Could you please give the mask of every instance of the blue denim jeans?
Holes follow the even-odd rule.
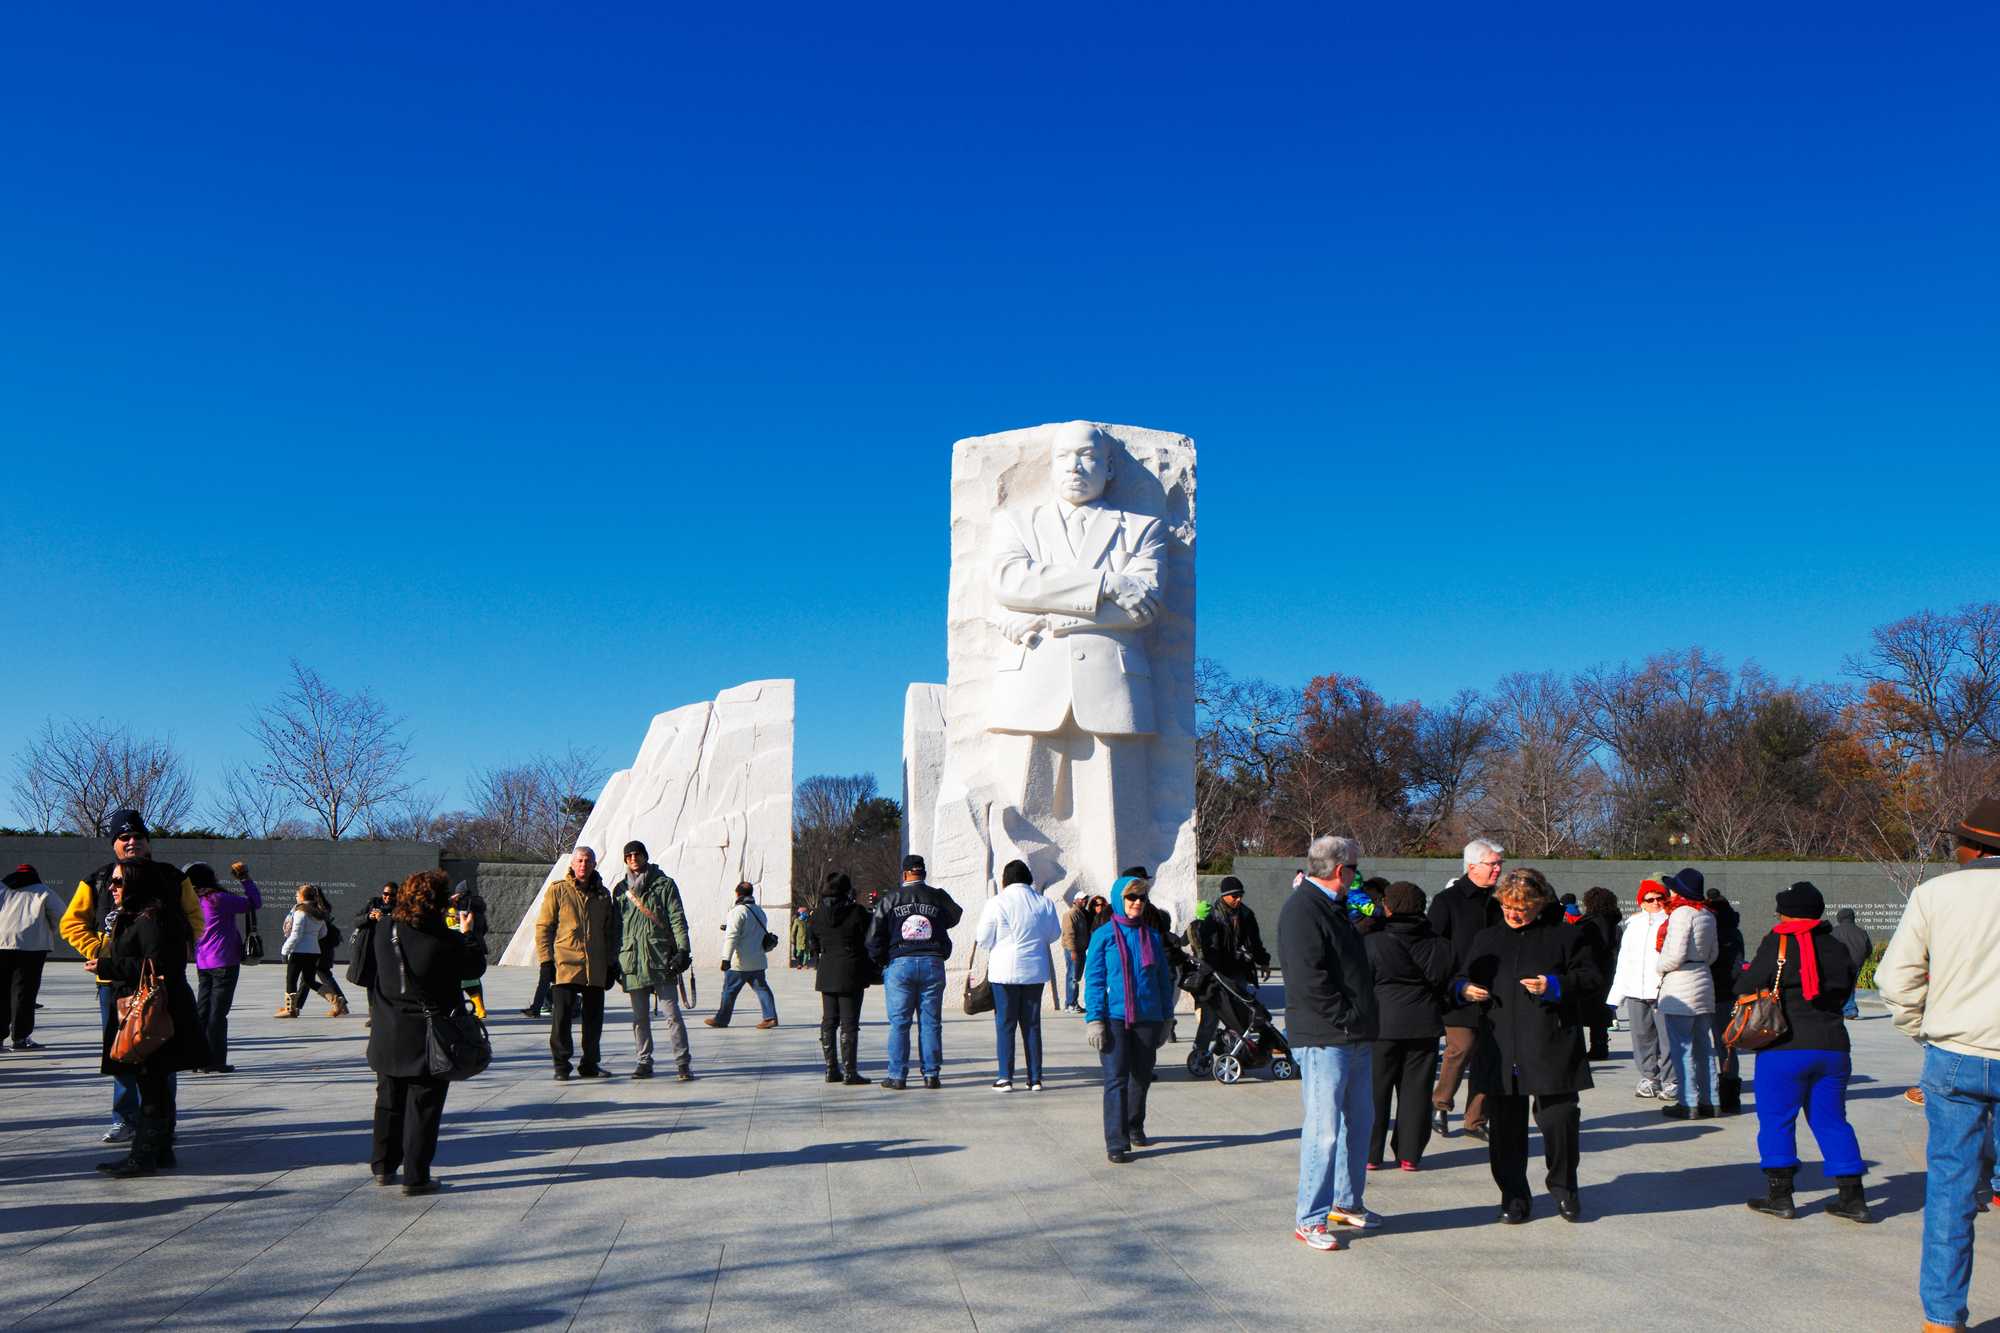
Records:
[[[1302,1227],[1324,1225],[1330,1206],[1356,1210],[1363,1206],[1367,1146],[1373,1114],[1372,1043],[1347,1046],[1293,1047],[1304,1101],[1296,1222]]]
[[[768,984],[764,970],[742,971],[727,969],[724,974],[717,1014],[718,1021],[725,1023],[729,1022],[738,993],[747,985],[757,994],[764,1019],[775,1021],[777,1016],[774,996]]]
[[[1845,1094],[1851,1071],[1851,1058],[1847,1052],[1783,1048],[1757,1052],[1755,1068],[1755,1107],[1759,1123],[1758,1141],[1760,1168],[1771,1169],[1800,1166],[1796,1143],[1796,1118],[1802,1109],[1822,1156],[1822,1172],[1828,1177],[1863,1174],[1864,1167],[1856,1136],[1845,1115]]]
[[[1921,1083],[1928,1125],[1927,1170],[1919,1292],[1925,1321],[1949,1327],[1963,1324],[1968,1318],[1967,1302],[1973,1259],[1975,1193],[1994,1131],[1995,1104],[2000,1102],[2000,1061],[1963,1055],[1926,1045]]]
[[[1084,954],[1065,954],[1065,975],[1064,1002],[1066,1007],[1075,1007],[1078,1003],[1078,995],[1084,972]]]
[[[912,1016],[917,1019],[921,1068],[926,1078],[941,1073],[942,1053],[941,1011],[945,984],[945,962],[937,955],[908,955],[890,961],[884,969],[884,993],[888,1011],[887,1076],[895,1080],[906,1079],[909,1062],[909,1038]]]
[[[1130,1151],[1132,1133],[1144,1131],[1148,1090],[1155,1077],[1155,1067],[1161,1022],[1139,1022],[1127,1030],[1122,1018],[1114,1017],[1107,1022],[1113,1043],[1111,1050],[1099,1052],[1103,1076],[1103,1120],[1107,1152]]]
[[[1042,1077],[1042,1036],[1040,1022],[1042,985],[1038,983],[1019,984],[993,983],[991,989],[995,1006],[997,1080],[1011,1081],[1014,1068],[1017,1030],[1024,1050],[1027,1080],[1030,1084],[1039,1083]]]
[[[136,1076],[114,1072],[111,1076],[114,1088],[112,1111],[116,1118],[136,1127],[140,1111],[140,1097]],[[96,988],[102,1025],[107,1027],[112,1023],[115,1010],[115,985],[98,984]]]
[[[1712,1022],[1709,1014],[1689,1015],[1658,1012],[1658,1019],[1665,1032],[1669,1048],[1665,1063],[1668,1075],[1678,1086],[1677,1103],[1683,1105],[1714,1106],[1711,1072]]]

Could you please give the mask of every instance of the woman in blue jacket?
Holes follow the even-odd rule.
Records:
[[[1088,1044],[1099,1052],[1104,1074],[1104,1125],[1108,1161],[1127,1163],[1131,1148],[1148,1146],[1144,1129],[1147,1089],[1152,1081],[1157,1048],[1165,1041],[1175,1002],[1164,941],[1156,930],[1144,924],[1149,886],[1145,879],[1127,876],[1115,882],[1114,895],[1122,898],[1124,914],[1099,927],[1091,936],[1085,962],[1085,1004]]]

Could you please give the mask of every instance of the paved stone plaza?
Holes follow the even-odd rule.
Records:
[[[373,1082],[363,1060],[363,1018],[274,1020],[283,970],[247,967],[233,1024],[233,1077],[181,1077],[180,1169],[154,1179],[112,1183],[93,1173],[110,1093],[96,1066],[95,1006],[87,976],[74,964],[50,966],[39,1033],[49,1052],[0,1058],[5,1172],[0,1178],[0,1325],[19,1328],[803,1330],[1354,1329],[1914,1330],[1925,1120],[1902,1096],[1920,1054],[1872,1004],[1855,1030],[1859,1080],[1850,1098],[1879,1222],[1866,1228],[1820,1215],[1823,1186],[1807,1137],[1800,1200],[1814,1211],[1789,1225],[1750,1214],[1741,1202],[1758,1189],[1754,1116],[1676,1124],[1633,1096],[1622,1037],[1584,1102],[1584,1224],[1565,1224],[1541,1195],[1530,1226],[1500,1227],[1483,1147],[1457,1137],[1433,1145],[1422,1174],[1376,1173],[1367,1200],[1388,1225],[1336,1254],[1313,1253],[1290,1237],[1300,1092],[1260,1077],[1233,1087],[1191,1082],[1170,1045],[1148,1119],[1155,1146],[1121,1168],[1104,1161],[1095,1063],[1076,1017],[1049,1017],[1049,1092],[992,1094],[990,1019],[947,1015],[945,1090],[898,1093],[822,1083],[809,974],[773,971],[784,1027],[756,1032],[754,1000],[726,1033],[693,1025],[698,1082],[631,1082],[628,1028],[606,1027],[611,1081],[552,1083],[543,1025],[517,1016],[535,980],[525,968],[492,973],[496,1065],[451,1093],[436,1171],[448,1188],[422,1199],[373,1186],[366,1165]],[[1982,1236],[1972,1296],[1974,1327],[2000,1330],[2000,1245]],[[884,1030],[879,991],[870,991],[863,1065],[879,1076]]]

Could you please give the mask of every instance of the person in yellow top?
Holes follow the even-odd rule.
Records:
[[[114,860],[80,880],[59,926],[62,937],[86,959],[96,959],[109,940],[120,887],[143,876],[157,882],[159,896],[171,901],[177,880],[180,902],[189,922],[192,939],[199,939],[206,925],[194,885],[176,868],[151,861],[150,835],[141,813],[123,808],[110,816],[108,827]],[[113,1122],[100,1141],[108,1143],[126,1142],[134,1137],[140,1102],[137,1082],[131,1075],[113,1073]],[[96,986],[102,1024],[109,1026],[113,1015],[114,987],[101,978]]]

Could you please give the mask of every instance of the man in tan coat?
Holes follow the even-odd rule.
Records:
[[[542,979],[551,986],[552,1014],[550,1042],[557,1081],[570,1079],[572,1054],[571,1017],[580,1004],[583,1022],[582,1059],[575,1073],[584,1079],[608,1076],[599,1061],[605,990],[620,978],[621,918],[598,874],[593,848],[577,847],[565,878],[551,885],[543,897],[535,932]]]
[[[1980,803],[1956,828],[1958,869],[1917,886],[1874,974],[1878,991],[1899,1029],[1923,1045],[1922,1102],[1928,1123],[1926,1188],[1918,1291],[1927,1331],[1966,1328],[1977,1191],[1996,1112],[2000,1110],[2000,798]]]

